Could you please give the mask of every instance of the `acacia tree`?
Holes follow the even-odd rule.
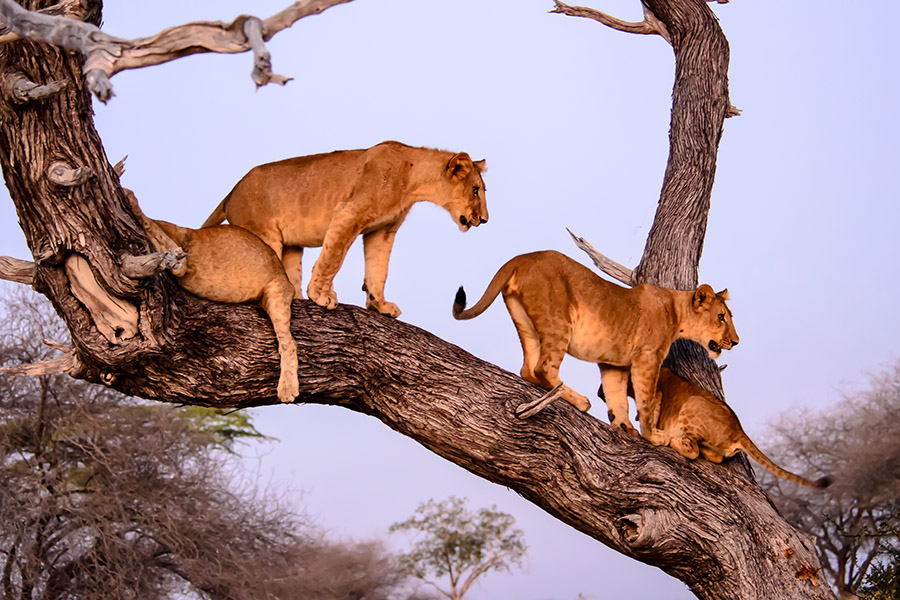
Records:
[[[796,414],[783,414],[772,427],[767,445],[778,461],[807,474],[820,469],[833,477],[835,484],[814,494],[765,473],[760,473],[760,482],[789,521],[802,530],[814,536],[821,562],[831,584],[840,592],[857,593],[871,568],[877,564],[879,557],[896,555],[900,545],[897,534],[900,529],[900,433],[895,426],[896,416],[900,411],[900,364],[896,364],[873,378],[869,389],[847,395],[840,403],[819,411],[804,410]],[[882,568],[881,572],[889,576],[892,570]]]
[[[31,372],[54,369],[146,398],[214,406],[241,407],[277,403],[278,354],[267,320],[258,307],[217,304],[186,294],[162,271],[172,263],[163,256],[148,256],[149,244],[125,198],[91,121],[90,92],[107,101],[112,73],[204,51],[227,52],[255,51],[257,82],[284,80],[270,74],[264,42],[296,20],[347,0],[302,0],[266,20],[243,16],[230,23],[193,23],[133,41],[114,38],[90,26],[21,12],[12,0],[0,0],[0,16],[15,36],[27,38],[0,50],[0,155],[6,181],[35,262],[7,262],[6,277],[31,284],[50,299],[72,332],[72,344],[54,364],[31,368]],[[392,428],[481,477],[513,489],[555,517],[616,550],[682,579],[699,598],[832,598],[829,588],[822,584],[813,544],[782,519],[742,465],[727,470],[703,462],[689,463],[558,402],[526,422],[515,419],[515,407],[544,393],[531,384],[419,329],[345,304],[330,312],[298,299],[293,304],[292,332],[298,344],[300,401],[337,405],[374,416]],[[684,290],[695,286],[724,118],[734,112],[727,95],[728,44],[711,9],[704,0],[644,0],[645,21],[628,24],[599,12],[557,3],[556,12],[590,17],[621,30],[663,36],[673,47],[676,61],[668,161],[657,213],[639,266],[619,271],[629,283],[645,281]],[[672,368],[698,385],[722,395],[718,371],[702,349],[686,342],[672,348]],[[88,24],[100,21],[100,0],[70,0],[60,5]],[[26,9],[51,10],[48,0],[21,0]]]
[[[400,556],[401,564],[407,572],[427,583],[451,600],[461,600],[479,578],[491,571],[509,571],[512,565],[520,565],[526,553],[521,530],[513,529],[514,521],[512,516],[494,509],[483,508],[474,513],[466,508],[466,499],[452,497],[438,503],[433,500],[420,504],[409,519],[394,524],[389,528],[390,532],[406,532],[414,539],[411,551]],[[449,592],[428,578],[433,573],[436,578],[448,577],[450,584]]]

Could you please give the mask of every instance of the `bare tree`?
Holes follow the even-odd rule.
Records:
[[[112,390],[57,374],[30,378],[0,377],[0,556],[0,598],[60,598],[164,598],[176,594],[208,598],[349,598],[381,600],[396,592],[405,581],[395,558],[377,543],[344,544],[328,541],[284,500],[239,483],[239,461],[230,452],[237,441],[260,436],[242,415],[224,415],[214,410],[140,402]],[[18,294],[0,306],[0,363],[34,361],[48,352],[39,343],[38,324],[45,334],[65,335],[47,302],[35,295]]]
[[[856,593],[877,557],[885,554],[887,548],[898,548],[897,532],[900,527],[900,433],[896,426],[896,415],[900,413],[900,363],[872,378],[869,390],[845,395],[843,401],[824,410],[813,412],[808,410],[783,415],[772,425],[768,443],[774,456],[806,472],[824,469],[834,477],[835,484],[825,492],[810,493],[761,472],[760,482],[788,520],[804,531],[814,536],[821,562],[830,582],[839,592]]]
[[[347,305],[325,312],[305,301],[294,301],[292,330],[299,352],[300,401],[338,405],[370,415],[478,475],[511,488],[556,517],[618,551],[660,568],[685,582],[699,598],[832,598],[832,592],[821,582],[813,543],[786,523],[740,464],[731,469],[686,461],[557,403],[529,421],[517,421],[514,408],[544,392],[518,378],[418,329]],[[237,407],[276,403],[277,355],[268,323],[258,307],[215,304],[187,294],[162,273],[166,261],[141,259],[149,250],[147,239],[127,204],[91,121],[89,90],[108,100],[109,76],[122,68],[153,64],[196,51],[243,51],[252,47],[265,71],[268,57],[262,42],[293,20],[339,2],[304,0],[268,19],[241,18],[230,24],[190,24],[139,40],[120,40],[91,28],[12,10],[12,0],[0,0],[0,16],[20,41],[3,47],[0,57],[0,162],[34,260],[33,270],[18,262],[8,277],[31,283],[51,300],[72,333],[73,343],[57,363],[34,367],[29,372],[55,369],[146,398],[203,405]],[[633,279],[678,288],[695,287],[723,121],[734,112],[727,95],[728,45],[712,11],[704,0],[644,0],[646,22],[629,25],[598,12],[557,3],[556,13],[582,12],[625,31],[660,34],[673,45],[676,61],[669,157],[657,215]],[[721,395],[718,373],[701,348],[678,343],[670,358],[677,373]],[[100,1],[87,0],[75,5],[83,21],[99,23]],[[47,0],[26,0],[27,9],[49,9]],[[43,89],[39,104],[26,90]],[[67,80],[63,89],[42,87]]]

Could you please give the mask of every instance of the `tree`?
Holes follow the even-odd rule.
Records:
[[[874,567],[878,567],[879,580],[890,577],[891,567],[878,565],[878,556],[895,556],[900,544],[897,533],[900,528],[900,434],[893,423],[900,409],[900,363],[871,378],[870,389],[846,395],[840,403],[817,412],[803,411],[798,414],[785,414],[773,425],[767,445],[778,460],[808,473],[820,469],[834,477],[834,486],[821,492],[811,493],[760,472],[760,482],[789,521],[815,537],[821,563],[832,585],[840,592],[857,593]]]
[[[491,571],[509,571],[512,565],[519,565],[527,552],[521,530],[513,529],[514,517],[496,510],[483,508],[474,513],[466,508],[467,499],[451,497],[441,502],[430,500],[418,506],[413,517],[390,526],[390,532],[408,532],[415,539],[411,551],[400,556],[401,564],[407,572],[431,585],[450,600],[461,600],[479,578]],[[450,587],[447,592],[428,576],[433,573],[436,578],[449,577]]]
[[[340,544],[326,540],[303,517],[277,496],[237,484],[236,442],[261,437],[244,415],[203,408],[148,403],[123,396],[108,388],[58,375],[44,375],[34,378],[0,377],[0,552],[0,595],[4,598],[167,598],[173,595],[203,598],[349,598],[381,600],[405,583],[393,557],[379,543]],[[0,363],[34,361],[49,352],[40,345],[38,331],[62,337],[65,332],[45,302],[35,295],[18,293],[2,304],[0,323]]]
[[[260,82],[271,77],[264,42],[298,18],[324,10],[339,1],[304,0],[265,20],[242,17],[229,24],[193,23],[138,40],[121,40],[92,29],[16,11],[12,0],[0,0],[0,16],[14,33],[28,39],[3,47],[0,66],[3,93],[0,150],[4,174],[35,264],[7,262],[6,277],[31,284],[50,299],[72,332],[73,344],[56,363],[31,370],[55,369],[144,398],[221,407],[273,404],[278,361],[266,320],[257,307],[215,304],[187,294],[164,275],[166,261],[148,255],[148,241],[129,207],[92,124],[89,91],[107,101],[112,73],[203,51],[232,52],[255,50]],[[294,301],[292,329],[300,356],[300,401],[338,405],[370,415],[479,476],[511,488],[552,515],[614,549],[680,578],[700,598],[792,597],[831,598],[831,591],[818,583],[820,566],[810,543],[780,517],[739,461],[724,469],[704,463],[692,464],[561,405],[553,405],[526,423],[514,418],[515,407],[544,393],[522,380],[420,330],[344,304],[327,313],[304,301]],[[645,22],[630,25],[596,11],[557,4],[556,12],[590,17],[627,32],[659,34],[671,44],[676,58],[669,156],[658,209],[641,262],[626,279],[685,289],[695,286],[724,118],[736,113],[727,96],[728,44],[712,10],[704,0],[645,0]],[[722,395],[717,369],[700,347],[677,343],[670,356],[674,370],[700,386]],[[85,22],[100,23],[100,2],[84,0],[77,13]],[[48,9],[46,0],[23,2],[30,9]],[[778,540],[775,550],[759,540]]]
[[[900,530],[895,526],[885,526],[880,529],[879,533],[892,538],[892,543],[880,542],[881,554],[887,559],[883,562],[874,562],[868,573],[864,585],[859,588],[858,595],[864,600],[892,600],[900,597],[900,549],[896,543],[900,537]]]

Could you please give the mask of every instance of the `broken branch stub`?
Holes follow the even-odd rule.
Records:
[[[81,185],[88,181],[94,174],[90,167],[84,166],[74,168],[62,161],[56,161],[50,165],[47,171],[47,176],[50,181],[56,185],[63,187],[72,187]]]
[[[575,235],[572,231],[567,228],[567,230],[572,237],[576,245],[590,257],[598,269],[629,287],[633,287],[637,283],[634,279],[633,271],[607,257],[601,253],[583,238]]]
[[[35,264],[32,262],[5,256],[0,256],[0,279],[29,285],[33,284],[35,269]]]

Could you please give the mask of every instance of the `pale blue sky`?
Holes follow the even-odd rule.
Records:
[[[654,213],[665,166],[674,62],[671,49],[660,37],[618,33],[591,21],[548,14],[551,0],[358,0],[297,23],[269,43],[275,71],[296,78],[286,86],[253,90],[250,55],[198,56],[112,78],[117,95],[107,106],[96,104],[96,122],[111,162],[129,154],[124,184],[134,189],[148,215],[197,227],[240,177],[253,165],[290,156],[372,145],[386,139],[470,153],[486,160],[490,224],[462,235],[444,211],[428,204],[415,208],[397,237],[386,294],[405,311],[401,317],[516,373],[521,365],[521,349],[501,302],[473,322],[455,322],[449,314],[454,292],[463,283],[474,298],[500,265],[515,254],[551,247],[588,263],[568,237],[566,226],[627,267],[638,263]],[[726,395],[750,435],[758,437],[782,411],[834,402],[845,387],[864,385],[865,375],[898,358],[898,179],[898,40],[892,29],[900,9],[892,0],[865,3],[866,14],[849,14],[846,1],[737,0],[713,5],[731,45],[731,100],[745,114],[726,122],[699,280],[729,288],[741,346],[722,357]],[[301,503],[337,536],[386,537],[386,529],[429,497],[468,496],[475,506],[494,504],[515,516],[530,545],[526,571],[488,576],[468,595],[474,600],[574,600],[579,592],[587,598],[680,599],[693,597],[681,583],[660,571],[627,559],[560,523],[502,487],[482,481],[363,415],[319,406],[276,406],[253,411],[260,430],[281,439],[247,460],[263,480],[305,491]],[[104,27],[110,34],[132,38],[192,20],[230,19],[244,12],[266,17],[289,4],[287,0],[159,2],[106,1]],[[0,255],[29,257],[6,191],[0,205]],[[335,283],[340,301],[361,305],[362,252],[356,244]],[[562,374],[571,386],[592,398],[600,381],[597,368],[567,357]],[[639,1],[611,0],[591,5],[627,19],[641,19]],[[306,277],[317,252],[306,253]],[[591,413],[605,420],[602,404]]]

